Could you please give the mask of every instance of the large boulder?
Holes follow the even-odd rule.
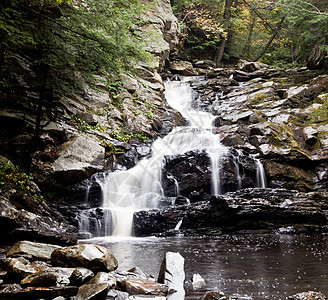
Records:
[[[184,286],[185,275],[184,268],[184,258],[178,253],[171,252],[167,252],[163,260],[159,274],[158,279],[158,283],[165,283],[168,287],[168,300],[178,300],[183,299],[185,295]]]
[[[245,60],[241,60],[237,63],[236,67],[240,70],[246,72],[253,72],[264,68],[268,68],[268,65],[263,63],[257,62],[250,62]]]
[[[61,245],[74,244],[77,240],[76,228],[71,225],[61,223],[48,216],[43,216],[21,209],[16,208],[10,201],[5,198],[0,196],[0,209],[1,211],[0,220],[4,228],[0,230],[5,241],[7,242],[16,242],[20,240],[32,240],[40,242],[49,242]]]
[[[51,259],[51,253],[56,249],[61,248],[60,246],[56,245],[46,244],[42,243],[38,243],[27,241],[20,241],[16,243],[10,248],[9,249],[6,254],[7,257],[23,257],[32,260],[41,260],[50,261]]]
[[[99,145],[99,144],[96,140],[83,136],[79,136],[64,144],[63,143],[58,159],[56,159],[52,165],[53,171],[56,178],[66,184],[73,184],[89,177],[94,173],[98,171],[103,170],[105,162],[105,148]]]
[[[175,61],[171,63],[170,68],[171,72],[174,74],[178,74],[188,76],[196,75],[195,71],[194,71],[192,63],[191,63],[187,61]]]
[[[57,266],[70,267],[84,267],[96,272],[101,271],[112,271],[118,268],[118,263],[116,259],[110,250],[104,247],[98,245],[88,244],[81,244],[57,249],[52,253],[51,258],[52,264]]]

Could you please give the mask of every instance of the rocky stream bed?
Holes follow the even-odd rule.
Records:
[[[118,261],[110,250],[102,246],[91,244],[81,244],[67,247],[26,241],[20,241],[9,248],[1,258],[1,282],[0,295],[1,299],[51,299],[62,300],[66,299],[75,300],[100,299],[163,299],[180,300],[185,299],[185,287],[184,259],[179,253],[167,252],[164,257],[157,279],[136,267],[124,272],[119,269]],[[200,297],[187,297],[187,299],[253,300],[252,296],[234,294],[229,296],[220,291],[209,290]],[[323,300],[327,299],[321,292],[310,291],[296,294],[288,297],[289,300],[301,300],[310,299]],[[206,286],[205,280],[198,274],[194,274],[192,284],[195,289]]]

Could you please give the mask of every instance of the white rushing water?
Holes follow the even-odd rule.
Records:
[[[152,146],[152,157],[148,159],[142,160],[134,167],[125,171],[120,171],[109,174],[102,186],[103,194],[103,208],[105,209],[107,217],[105,221],[106,231],[106,235],[111,235],[121,237],[132,236],[133,220],[133,215],[136,211],[154,208],[158,207],[159,203],[164,196],[161,183],[161,177],[164,155],[172,155],[183,154],[192,150],[206,150],[212,162],[212,193],[216,195],[220,194],[220,180],[218,171],[220,158],[222,154],[227,152],[227,148],[221,144],[218,136],[212,133],[212,122],[214,117],[212,114],[195,110],[191,107],[193,98],[192,90],[188,82],[173,81],[165,83],[165,97],[170,106],[179,111],[189,122],[189,126],[177,127],[172,130],[168,135],[155,141]]]

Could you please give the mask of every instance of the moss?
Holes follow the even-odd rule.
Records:
[[[257,93],[253,98],[249,100],[249,104],[253,106],[257,105],[263,102],[266,98],[264,94],[262,93]]]

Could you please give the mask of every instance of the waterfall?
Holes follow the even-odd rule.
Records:
[[[213,115],[209,113],[198,111],[192,108],[192,102],[193,98],[192,89],[187,82],[173,81],[165,83],[165,96],[169,105],[179,111],[185,119],[189,121],[189,126],[177,127],[171,131],[168,135],[155,141],[152,146],[152,158],[141,160],[136,166],[128,170],[115,172],[108,175],[103,185],[103,208],[107,217],[104,219],[105,223],[106,232],[114,236],[129,236],[133,234],[132,230],[133,226],[133,215],[135,211],[157,208],[164,197],[164,194],[161,183],[161,178],[164,155],[174,155],[183,154],[192,150],[206,150],[212,162],[213,176],[212,184],[213,186],[213,194],[220,194],[220,181],[218,171],[219,160],[221,155],[227,152],[227,148],[221,144],[218,136],[212,133],[212,127]]]
[[[259,159],[254,157],[253,156],[256,166],[256,187],[266,188],[267,186],[265,171],[263,165]]]

